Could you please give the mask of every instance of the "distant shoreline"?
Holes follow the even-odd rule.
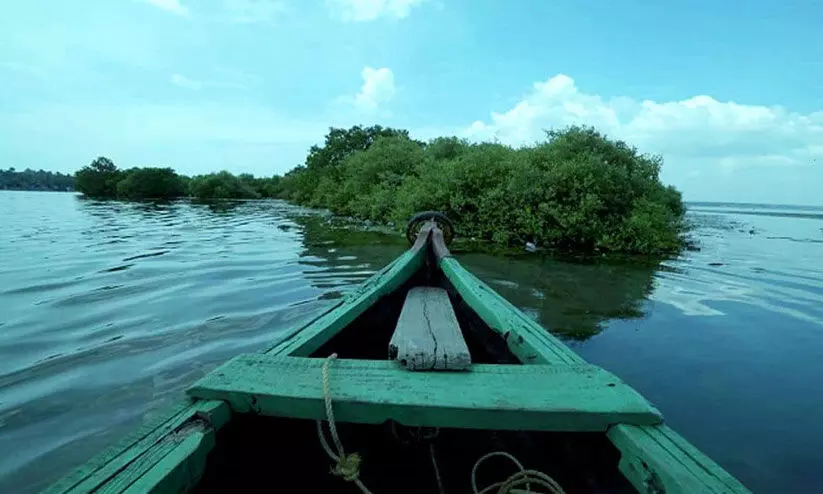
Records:
[[[49,192],[72,193],[76,193],[77,191],[73,189],[69,190],[47,189],[23,188],[0,188],[0,191],[10,191],[41,192]]]
[[[818,210],[823,209],[823,204],[816,205],[810,204],[776,204],[760,203],[738,202],[704,201],[683,201],[688,208],[695,207],[721,208],[734,207],[757,208],[766,209],[785,209],[808,210]]]

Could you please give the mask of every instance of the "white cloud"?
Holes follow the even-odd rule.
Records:
[[[275,21],[282,15],[288,11],[288,7],[283,1],[277,0],[223,0],[223,6],[227,13],[228,21],[238,23],[270,23]]]
[[[178,15],[187,16],[189,12],[188,8],[181,4],[179,0],[142,0],[156,7]]]
[[[170,79],[170,82],[173,84],[183,88],[197,90],[201,89],[203,85],[202,81],[194,80],[179,74],[173,74]]]
[[[461,132],[464,136],[474,139],[497,139],[505,143],[516,145],[534,142],[544,137],[544,129],[562,127],[572,124],[590,125],[614,137],[625,140],[643,151],[662,154],[667,164],[663,171],[679,168],[686,175],[686,170],[721,168],[732,170],[748,167],[810,166],[814,159],[823,158],[823,112],[804,114],[790,112],[783,108],[718,101],[709,96],[701,95],[678,101],[660,102],[647,100],[640,101],[625,97],[608,99],[581,91],[570,77],[560,74],[533,85],[531,91],[509,110],[501,113],[493,112],[487,121],[476,121]]]
[[[388,68],[381,68],[377,69],[367,66],[362,70],[361,75],[364,81],[359,92],[354,97],[354,105],[359,109],[363,111],[372,111],[377,109],[380,104],[390,101],[396,92],[393,72]]]
[[[427,0],[327,0],[327,6],[334,17],[337,17],[346,22],[358,22],[373,21],[382,17],[400,19],[408,16],[412,8],[425,2]]]

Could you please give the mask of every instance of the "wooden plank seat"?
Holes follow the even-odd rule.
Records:
[[[653,425],[663,422],[660,413],[635,391],[612,374],[594,365],[507,365],[475,364],[469,372],[408,372],[388,360],[333,360],[330,365],[330,389],[337,422],[378,423],[393,420],[408,426],[429,426],[501,430],[507,429],[551,431],[606,431],[611,424]],[[225,400],[235,412],[304,419],[326,419],[321,371],[326,359],[251,354],[237,357],[194,384],[187,392],[193,398]]]
[[[471,366],[471,357],[448,295],[444,289],[433,287],[415,287],[408,292],[394,333],[389,344],[389,358],[394,360],[407,369],[412,371],[439,370],[468,370]]]

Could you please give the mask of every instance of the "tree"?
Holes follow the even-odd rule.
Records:
[[[185,184],[181,177],[171,168],[135,168],[124,172],[125,177],[117,183],[117,198],[134,200],[145,199],[171,199],[185,195]]]
[[[114,198],[117,194],[117,184],[121,177],[121,172],[110,159],[103,157],[99,157],[90,164],[84,167],[75,174],[76,189],[87,197],[99,199],[102,198]]]
[[[202,199],[259,199],[261,195],[248,184],[239,178],[226,171],[220,171],[222,172],[192,177],[189,188],[189,193],[194,197]]]
[[[316,170],[336,167],[342,164],[343,160],[357,151],[366,151],[379,137],[403,137],[408,138],[408,130],[385,128],[378,125],[368,127],[355,126],[349,129],[331,128],[325,138],[324,146],[312,146],[306,159],[306,167],[311,170]]]

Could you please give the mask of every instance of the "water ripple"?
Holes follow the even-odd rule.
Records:
[[[87,201],[70,194],[0,193],[0,214],[5,224],[0,236],[0,282],[2,301],[0,344],[0,451],[17,451],[13,458],[0,454],[0,491],[24,492],[37,489],[132,428],[157,407],[178,397],[184,388],[213,367],[238,354],[263,349],[285,335],[282,331],[312,317],[404,249],[401,244],[392,245],[386,255],[361,260],[360,253],[348,252],[338,260],[306,240],[307,236],[326,235],[314,226],[323,222],[313,213],[275,201],[210,204],[177,203],[161,205]]]

